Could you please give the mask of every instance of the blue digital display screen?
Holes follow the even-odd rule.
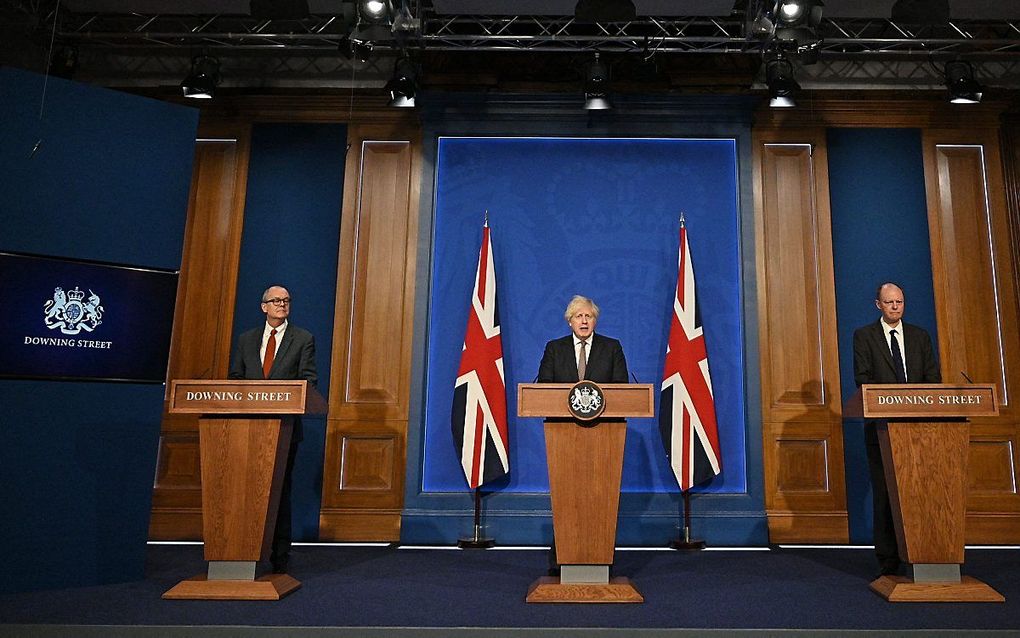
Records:
[[[44,256],[0,252],[0,299],[6,311],[0,332],[0,377],[164,383],[166,377],[178,279],[178,272]]]

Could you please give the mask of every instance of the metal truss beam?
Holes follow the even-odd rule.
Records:
[[[57,12],[54,0],[22,0],[7,4],[0,14],[8,26],[0,32],[19,35],[16,41],[8,37],[6,56],[9,62],[45,51],[54,32],[56,46],[73,46],[79,53],[81,78],[113,86],[173,85],[188,71],[190,58],[202,52],[219,57],[224,86],[253,87],[379,87],[387,80],[397,51],[408,51],[419,60],[441,56],[455,69],[460,55],[475,52],[519,54],[542,53],[583,56],[597,50],[608,58],[650,60],[710,60],[717,68],[730,55],[759,57],[764,43],[748,36],[747,20],[740,12],[724,17],[645,17],[628,23],[581,23],[569,16],[536,16],[436,15],[428,0],[409,0],[405,3],[419,20],[416,28],[396,31],[374,41],[376,56],[364,63],[352,60],[337,48],[351,33],[350,14],[315,15],[303,20],[260,20],[247,15],[118,14]],[[820,26],[819,63],[797,68],[798,79],[805,88],[940,88],[944,61],[959,57],[975,61],[978,79],[988,85],[1020,89],[1020,21],[954,21],[944,25],[911,26],[884,19],[825,19]],[[739,65],[754,70],[756,63]],[[426,82],[431,68],[423,68]]]
[[[430,15],[427,11],[419,32],[397,32],[377,42],[378,47],[442,50],[521,51],[567,52],[572,51],[694,53],[754,53],[762,43],[746,37],[747,25],[742,16],[719,18],[647,18],[625,23],[580,23],[571,17],[533,16]],[[245,15],[61,14],[58,35],[60,42],[92,47],[124,48],[192,48],[247,51],[269,49],[325,52],[333,49],[351,31],[343,15],[319,15],[303,20],[257,20]],[[1020,55],[1020,22],[954,21],[948,24],[913,27],[887,20],[841,19],[823,21],[818,33],[822,38],[821,51],[853,55],[895,55],[899,56],[958,55],[980,58]]]

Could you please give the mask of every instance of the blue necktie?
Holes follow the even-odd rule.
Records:
[[[897,338],[897,334],[896,330],[890,330],[890,345],[896,379],[897,383],[906,383],[905,369],[901,352]]]

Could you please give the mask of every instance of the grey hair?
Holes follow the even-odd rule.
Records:
[[[279,284],[273,284],[266,288],[262,295],[261,299],[261,303],[267,303],[269,298],[269,292],[272,288],[276,288],[278,287],[287,290],[286,287]]]

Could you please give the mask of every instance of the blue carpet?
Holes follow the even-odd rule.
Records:
[[[614,574],[629,576],[647,600],[641,605],[530,605],[523,602],[530,583],[545,570],[546,553],[542,551],[498,551],[402,550],[390,547],[296,546],[291,562],[291,573],[303,583],[302,588],[280,602],[163,601],[160,597],[167,588],[204,570],[200,546],[149,546],[146,580],[131,583],[0,596],[0,624],[265,626],[270,627],[509,627],[847,629],[1017,629],[1020,625],[1020,552],[1013,550],[968,550],[964,573],[981,579],[1005,595],[1007,603],[933,604],[890,604],[867,588],[876,567],[869,549],[773,549],[767,552],[709,551],[693,553],[618,551]]]

